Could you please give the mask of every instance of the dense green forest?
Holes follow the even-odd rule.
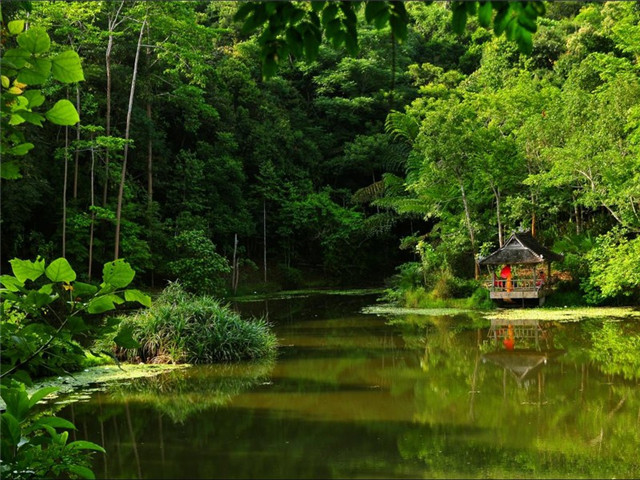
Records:
[[[448,3],[407,2],[408,28],[404,41],[387,28],[378,29],[358,10],[359,53],[350,56],[339,42],[323,42],[314,61],[302,61],[290,51],[269,79],[262,75],[261,32],[253,33],[234,18],[239,6],[234,2],[35,2],[24,11],[18,3],[4,8],[3,26],[13,19],[27,19],[29,26],[44,28],[52,38],[52,53],[72,49],[81,57],[85,80],[68,84],[47,81],[42,87],[48,102],[69,98],[80,114],[80,122],[71,128],[48,123],[23,127],[35,147],[19,161],[20,180],[2,180],[2,268],[6,271],[9,259],[66,256],[82,278],[89,279],[102,264],[121,256],[137,271],[136,281],[149,287],[177,277],[191,289],[218,293],[262,282],[289,289],[317,282],[358,285],[379,284],[399,270],[395,282],[403,288],[432,287],[445,275],[454,287],[474,277],[476,259],[499,246],[512,231],[531,229],[542,242],[567,256],[558,276],[590,303],[624,300],[640,286],[640,116],[638,67],[640,10],[636,3],[550,3],[540,19],[529,56],[470,16],[463,34],[454,33]]]

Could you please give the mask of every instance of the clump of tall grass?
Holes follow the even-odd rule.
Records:
[[[162,293],[149,309],[121,319],[119,331],[126,329],[130,331],[134,339],[140,344],[140,348],[128,349],[121,349],[116,353],[120,358],[131,360],[139,358],[144,361],[183,363],[205,363],[228,362],[263,358],[275,354],[277,342],[269,323],[263,319],[244,319],[226,305],[210,296],[196,296],[187,292],[177,283],[172,283]]]

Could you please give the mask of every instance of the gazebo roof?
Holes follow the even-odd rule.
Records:
[[[528,231],[521,233],[513,233],[504,245],[499,249],[487,256],[479,260],[479,265],[525,264],[535,264],[554,261],[563,261],[564,255],[557,254],[541,245]]]

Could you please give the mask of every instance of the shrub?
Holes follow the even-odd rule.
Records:
[[[282,287],[288,290],[300,288],[304,285],[304,276],[302,272],[298,269],[281,264],[280,263],[279,268],[281,275],[281,279]]]
[[[228,274],[231,270],[226,259],[214,251],[216,247],[202,230],[188,230],[179,234],[174,241],[174,247],[176,260],[169,262],[167,266],[171,274],[175,276],[187,291],[199,294],[221,294],[224,290],[224,275]]]
[[[121,349],[119,353],[123,357],[130,359],[139,357],[145,360],[196,363],[212,363],[222,361],[235,361],[267,357],[275,353],[277,343],[268,323],[265,319],[244,320],[227,306],[209,296],[195,296],[187,292],[177,283],[172,283],[163,292],[150,309],[121,319],[119,334],[131,334],[133,338],[139,342],[140,348]]]

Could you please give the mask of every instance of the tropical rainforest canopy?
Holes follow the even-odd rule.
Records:
[[[76,78],[59,73],[70,53],[53,62],[55,71],[68,81],[3,77],[3,91],[29,84],[41,89],[49,108],[62,99],[72,103],[79,114],[79,123],[12,121],[3,105],[2,129],[19,128],[34,148],[3,153],[2,208],[2,269],[11,258],[68,257],[81,278],[95,276],[98,265],[123,256],[138,273],[137,280],[148,285],[175,278],[212,293],[229,287],[232,266],[247,279],[276,281],[283,287],[297,286],[315,276],[347,284],[382,283],[401,263],[414,260],[424,273],[446,266],[459,277],[473,278],[477,257],[497,248],[512,231],[532,229],[542,243],[566,254],[565,277],[593,303],[638,292],[640,281],[640,85],[640,8],[633,2],[585,3],[550,3],[512,28],[483,4],[474,16],[446,3],[410,2],[382,13],[363,8],[325,5],[319,17],[324,29],[306,33],[303,15],[317,6],[301,3],[300,13],[287,12],[297,27],[286,29],[275,20],[286,3],[244,5],[233,2],[36,2],[3,4],[3,63],[16,47],[16,19],[49,34],[51,55],[77,51],[84,72]],[[357,46],[348,33],[357,28]]]

